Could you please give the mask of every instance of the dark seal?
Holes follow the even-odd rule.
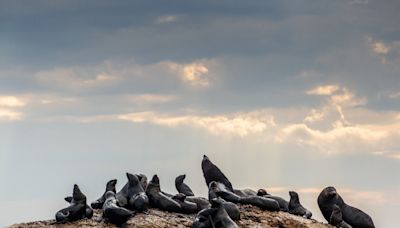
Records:
[[[304,217],[305,218],[310,219],[312,215],[312,213],[301,205],[298,194],[297,193],[293,191],[289,191],[290,198],[289,205],[289,213],[292,214]]]
[[[331,215],[330,218],[329,224],[333,225],[338,228],[353,228],[343,220],[342,213],[339,207],[335,204],[333,207],[333,210]]]
[[[63,223],[75,221],[82,219],[86,217],[86,196],[80,191],[79,186],[75,184],[73,190],[72,198],[69,206],[65,208],[58,211],[55,216],[57,224],[58,223]]]
[[[179,203],[174,200],[170,197],[161,192],[159,177],[155,174],[148,184],[147,188],[146,189],[146,194],[148,195],[150,203],[151,206],[165,211],[176,212],[181,212],[181,207]]]
[[[126,183],[124,187],[116,194],[117,201],[119,205],[128,209],[134,210],[137,211],[142,211],[147,209],[149,205],[149,200],[137,176],[129,173],[125,173],[128,179],[128,183]]]
[[[330,186],[322,190],[318,197],[318,204],[321,211],[325,219],[329,222],[334,208],[335,203],[340,209],[342,214],[343,220],[347,223],[353,227],[362,228],[375,228],[374,224],[371,217],[367,214],[359,209],[346,204],[342,198],[337,192],[335,188]]]
[[[121,226],[127,222],[130,218],[134,216],[134,212],[131,211],[125,208],[118,206],[115,193],[113,191],[109,191],[105,193],[105,197],[106,199],[104,203],[102,208],[103,210],[103,216],[107,222],[114,224],[118,226]]]
[[[178,194],[172,197],[172,199],[179,203],[181,208],[181,213],[188,214],[194,214],[198,212],[199,212],[199,208],[197,204],[186,200],[186,195],[182,193],[178,193]]]
[[[217,166],[212,163],[206,155],[204,155],[202,161],[202,165],[201,163],[203,173],[207,186],[209,186],[210,182],[214,181],[219,182],[225,185],[227,189],[231,192],[233,192],[233,188],[231,183],[228,179]]]
[[[270,194],[264,189],[259,189],[257,193],[258,196],[262,196],[263,197],[272,199],[278,202],[280,210],[281,211],[288,212],[289,210],[288,205],[289,207],[289,202],[282,198],[278,196],[274,196]]]
[[[102,208],[104,203],[106,199],[106,196],[105,196],[108,191],[112,191],[112,192],[116,193],[116,188],[115,188],[117,181],[118,180],[114,179],[107,182],[105,191],[101,197],[95,201],[91,203],[91,207],[95,209],[100,209]]]
[[[195,228],[238,228],[237,224],[232,220],[224,208],[220,204],[217,208],[212,208],[204,209],[197,214],[194,220],[192,227]]]
[[[179,175],[175,180],[175,186],[178,192],[181,193],[185,194],[187,196],[194,196],[194,194],[190,187],[184,183],[184,179],[186,178],[186,175]]]

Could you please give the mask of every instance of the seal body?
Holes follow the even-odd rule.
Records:
[[[116,194],[117,201],[119,205],[128,209],[139,211],[142,211],[147,209],[149,205],[149,200],[137,176],[129,173],[125,173],[128,179],[128,183]]]
[[[321,211],[324,217],[329,222],[335,205],[339,207],[342,214],[343,220],[351,226],[359,228],[375,228],[374,224],[371,217],[367,214],[359,209],[346,204],[342,198],[337,192],[335,188],[331,186],[324,188],[318,197],[318,204]]]
[[[333,207],[333,210],[331,215],[330,218],[329,224],[336,226],[334,227],[343,228],[350,228],[352,227],[343,220],[341,211],[339,207],[335,204]]]
[[[280,211],[288,212],[289,210],[288,205],[289,207],[289,202],[282,198],[283,197],[275,196],[268,194],[266,190],[264,189],[259,189],[257,193],[257,196],[261,196],[263,197],[272,199],[276,201],[279,205]]]
[[[178,192],[181,193],[185,194],[187,196],[194,196],[194,194],[190,187],[184,183],[184,179],[186,178],[186,175],[181,175],[177,177],[176,176],[175,182],[175,186]]]
[[[256,196],[257,194],[258,193],[251,189],[244,189],[238,190],[240,189],[234,189],[233,192],[234,193],[237,195],[242,196],[240,197],[247,196]]]
[[[55,216],[57,224],[58,223],[63,223],[75,221],[85,218],[87,213],[86,210],[86,196],[80,191],[79,186],[75,184],[73,190],[72,198],[66,197],[67,198],[71,200],[70,205],[67,207],[58,211]]]
[[[105,194],[109,191],[116,193],[116,189],[115,186],[118,180],[114,179],[107,182],[105,191],[101,197],[95,201],[91,203],[91,207],[95,209],[101,209],[106,199],[106,198]]]
[[[172,197],[172,199],[179,203],[181,208],[181,213],[188,214],[192,214],[196,213],[200,211],[196,203],[191,202],[186,200],[186,195],[182,193],[178,193],[178,194]]]
[[[296,192],[292,191],[289,192],[290,197],[289,206],[289,213],[292,214],[304,217],[305,218],[310,219],[312,215],[312,213],[301,205],[298,194]]]
[[[149,198],[149,201],[151,206],[165,211],[176,212],[181,212],[181,207],[179,203],[174,200],[170,197],[161,192],[159,179],[157,175],[154,175],[150,182],[149,182],[147,187],[146,189],[146,193]]]
[[[237,224],[231,219],[225,210],[224,207],[220,206],[216,208],[212,208],[204,209],[197,214],[193,223],[192,227],[195,228],[238,228]]]
[[[210,182],[213,181],[219,182],[225,185],[227,189],[231,192],[233,192],[233,188],[231,183],[228,179],[217,166],[212,163],[206,155],[203,156],[202,165],[201,163],[203,173],[207,186],[209,186]]]
[[[209,208],[211,205],[209,201],[205,198],[202,197],[188,196],[186,197],[186,201],[188,201],[196,204],[198,208],[198,211],[203,210],[201,209]]]
[[[223,199],[230,202],[235,203],[248,204],[256,206],[264,210],[275,211],[279,211],[279,204],[275,200],[259,196],[251,196],[253,195],[241,197],[232,192],[231,192],[226,188],[224,184],[213,181],[211,181],[209,187],[209,198],[221,197]]]
[[[225,209],[231,219],[236,221],[240,219],[240,212],[239,207],[235,204],[231,202],[228,202],[219,197],[211,200],[210,200],[212,207],[213,208],[217,208],[221,206]]]
[[[107,221],[118,226],[120,226],[124,224],[128,221],[128,219],[134,216],[134,212],[122,207],[119,207],[117,204],[116,196],[114,192],[112,191],[107,191],[105,195],[106,199],[104,203],[102,208],[103,210],[103,216],[106,220]]]

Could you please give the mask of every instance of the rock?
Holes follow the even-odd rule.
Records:
[[[284,212],[274,212],[264,211],[256,207],[249,205],[240,205],[241,219],[236,223],[241,227],[284,228],[334,228],[333,226],[315,221],[317,220],[307,219]],[[191,227],[195,215],[188,215],[176,213],[161,211],[157,209],[150,209],[145,212],[137,214],[127,222],[128,227],[156,228],[167,227]],[[82,228],[95,227],[100,227],[104,228],[109,227],[116,227],[111,224],[103,223],[101,210],[96,210],[92,219],[85,219],[72,223],[52,225],[56,220],[41,221],[11,225],[11,228],[30,228],[34,227],[69,228],[78,227]]]

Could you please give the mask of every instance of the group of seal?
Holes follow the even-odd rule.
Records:
[[[56,223],[65,223],[86,218],[90,219],[93,215],[93,209],[102,209],[102,214],[105,221],[122,227],[126,222],[138,212],[144,211],[151,207],[166,211],[187,214],[197,214],[193,223],[193,228],[212,228],[221,227],[234,228],[238,227],[235,222],[241,218],[240,211],[237,204],[246,204],[255,206],[263,210],[274,211],[282,211],[309,219],[312,217],[312,213],[301,205],[298,193],[294,191],[289,191],[290,200],[288,201],[281,197],[271,195],[264,188],[257,191],[249,189],[234,189],[232,183],[219,168],[204,154],[201,165],[206,184],[208,188],[208,198],[196,197],[192,190],[185,182],[186,174],[176,176],[175,185],[178,194],[172,194],[161,191],[159,175],[154,175],[148,183],[147,175],[126,173],[128,181],[118,193],[116,189],[117,180],[113,179],[107,182],[105,192],[89,206],[86,202],[86,198],[77,185],[74,184],[73,195],[65,198],[69,206],[56,212]],[[343,228],[375,228],[371,217],[362,211],[345,203],[334,187],[326,187],[318,197],[318,204],[325,219],[332,225]]]
[[[343,199],[334,187],[330,186],[323,189],[319,195],[317,201],[320,209],[324,217],[329,223],[338,227],[343,227],[370,228],[374,228],[375,226],[370,216],[361,210],[345,203]]]

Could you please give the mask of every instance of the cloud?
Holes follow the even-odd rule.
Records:
[[[14,109],[21,107],[22,107],[26,105],[26,103],[21,100],[21,99],[14,96],[0,96],[0,120],[18,120],[22,119],[23,115],[23,113]]]
[[[174,22],[178,20],[178,16],[176,15],[164,15],[159,17],[158,16],[155,20],[156,25],[157,24],[161,24],[170,23]]]
[[[139,123],[146,122],[170,127],[185,126],[199,127],[205,129],[214,134],[220,135],[221,134],[231,134],[243,137],[252,134],[262,133],[270,127],[275,125],[273,118],[266,116],[263,118],[257,118],[257,114],[253,113],[242,113],[230,115],[201,116],[195,115],[183,115],[179,116],[163,115],[152,112],[141,112],[139,113],[133,113],[118,115],[116,119]]]
[[[331,95],[338,90],[339,90],[339,86],[335,85],[325,85],[323,86],[318,86],[310,90],[306,91],[306,94],[311,95]]]
[[[185,83],[192,86],[197,87],[206,87],[210,86],[210,73],[208,68],[204,62],[198,61],[193,62],[188,64],[184,64],[170,63],[169,64],[170,69],[176,72],[181,76],[181,80]]]
[[[136,103],[142,103],[140,104],[146,103],[144,104],[155,103],[165,103],[173,101],[177,99],[178,99],[178,97],[173,95],[154,94],[153,94],[141,94],[137,95],[127,95],[128,99]]]
[[[400,92],[396,92],[389,94],[389,98],[393,99],[400,98]]]

